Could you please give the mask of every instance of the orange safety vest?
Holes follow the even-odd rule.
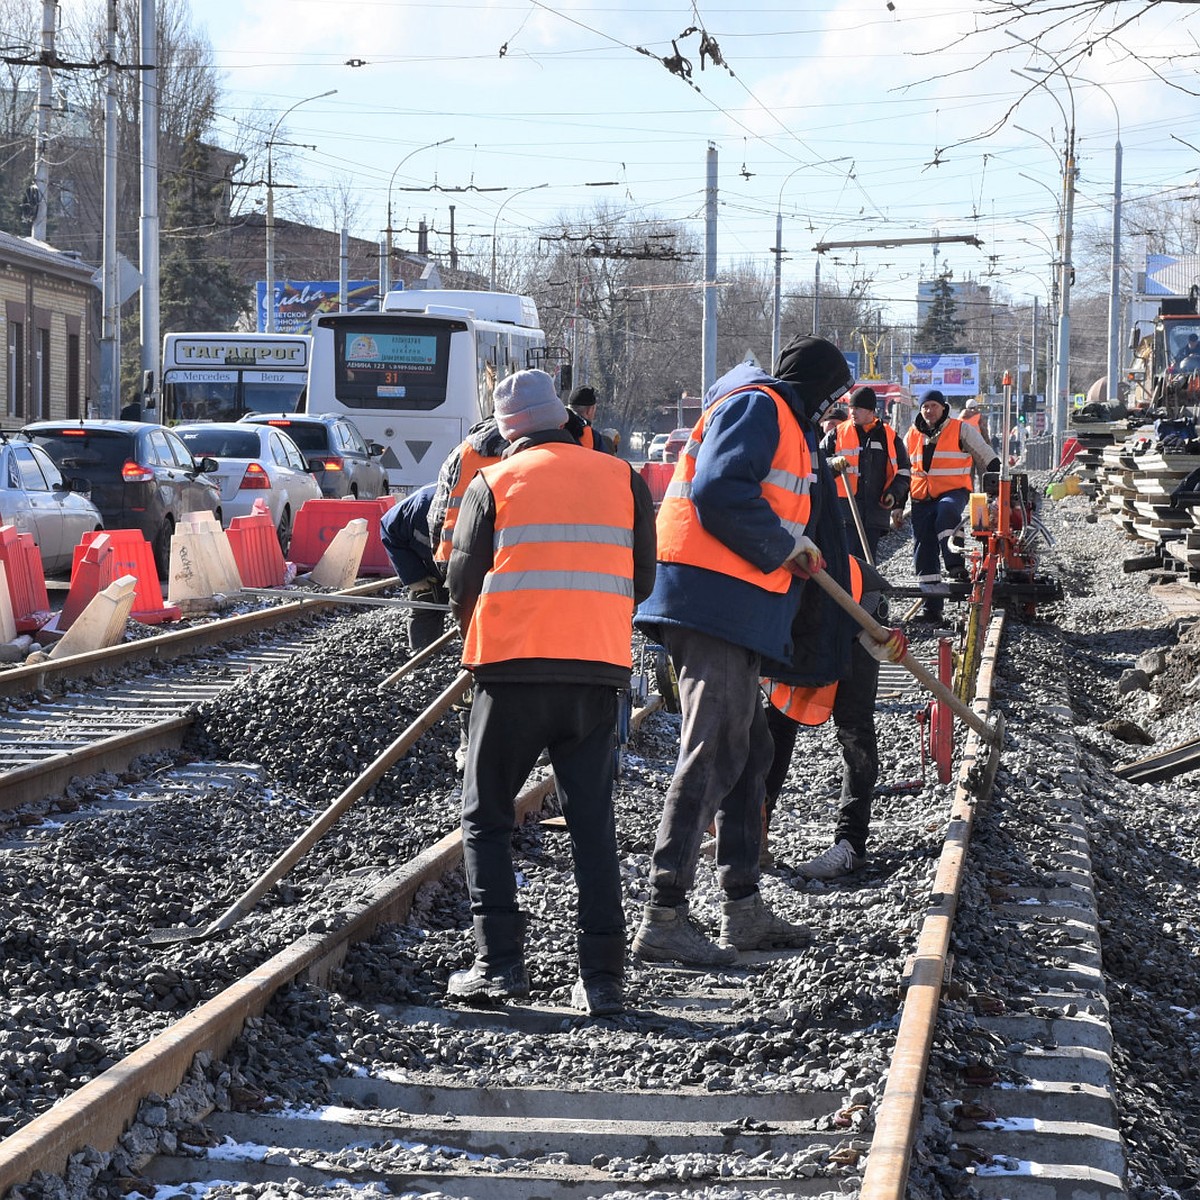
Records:
[[[815,727],[824,724],[832,714],[838,686],[837,682],[819,686],[790,685],[764,677],[761,682],[773,707],[799,724]],[[857,559],[851,556],[849,560],[851,592],[856,601],[861,601],[864,589],[861,567]]]
[[[495,501],[494,557],[465,635],[462,662],[465,667],[524,659],[587,660],[632,667],[631,636],[634,606],[633,573],[634,504],[629,465],[612,456],[597,454],[578,445],[554,442],[530,447],[481,471]]]
[[[459,474],[450,495],[439,542],[434,552],[434,562],[449,563],[453,537],[453,530],[458,518],[463,497],[470,482],[482,468],[500,461],[499,457],[480,454],[467,440],[459,446],[460,455]]]
[[[858,496],[860,438],[851,417],[836,426],[835,453],[847,459],[847,469],[835,478],[839,497],[846,498],[848,493]],[[895,431],[889,426],[883,425],[888,455],[888,464],[883,487],[885,492],[897,475],[898,466]],[[874,429],[873,424],[861,430],[864,435]]]
[[[963,415],[960,419],[963,423],[973,426],[976,430],[981,432],[981,426],[983,413],[976,411],[975,412]]]
[[[971,490],[973,457],[962,448],[960,432],[961,420],[949,417],[938,436],[928,472],[923,467],[923,451],[926,438],[914,424],[907,433],[906,444],[911,462],[911,496],[914,501],[931,499],[958,489]]]
[[[586,449],[596,449],[596,435],[593,428],[590,424],[586,424],[578,443]]]
[[[678,459],[657,517],[658,560],[701,567],[736,578],[777,594],[785,593],[795,577],[784,565],[766,573],[743,558],[703,528],[691,494],[697,456],[709,420],[720,405],[738,392],[762,391],[774,399],[780,437],[767,475],[759,482],[763,496],[786,531],[796,538],[803,534],[811,516],[811,490],[815,482],[814,463],[803,431],[783,398],[772,388],[753,385],[738,389],[720,398],[701,415]]]

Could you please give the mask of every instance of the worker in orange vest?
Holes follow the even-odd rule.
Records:
[[[635,604],[650,592],[655,572],[654,508],[646,484],[622,459],[585,450],[564,427],[568,416],[548,373],[526,369],[501,380],[494,393],[496,424],[509,445],[500,461],[479,471],[464,493],[447,574],[452,611],[463,631],[463,665],[473,671],[476,687],[462,795],[463,856],[477,952],[472,966],[451,976],[446,993],[457,1000],[520,998],[531,990],[524,962],[525,918],[517,903],[511,848],[515,798],[544,747],[550,754],[575,857],[579,973],[571,1003],[596,1016],[623,1009],[625,929],[613,806],[614,742],[619,691],[630,686],[632,621]]]
[[[865,550],[872,562],[877,561],[877,545],[890,526],[891,512],[903,510],[909,492],[910,468],[907,450],[892,428],[877,417],[877,395],[871,387],[862,385],[850,394],[850,416],[822,441],[822,448],[837,478],[837,488],[848,541],[853,553],[864,553],[846,496],[853,495],[867,539]]]
[[[597,402],[595,391],[591,386],[582,385],[573,389],[567,400],[568,408],[584,423],[577,440],[585,447],[615,454],[615,448],[609,440],[594,424]]]
[[[638,610],[636,626],[666,647],[677,676],[682,716],[678,762],[668,790],[651,860],[648,899],[633,944],[633,954],[647,960],[712,966],[732,963],[740,951],[804,944],[810,934],[771,911],[759,892],[763,782],[772,754],[770,735],[758,694],[763,659],[789,660],[792,647],[791,626],[810,572],[825,562],[810,532],[817,467],[817,421],[847,391],[852,380],[844,354],[824,339],[803,336],[785,346],[770,376],[754,363],[740,363],[711,385],[704,409],[681,453],[658,516],[658,571],[653,592]],[[716,944],[695,924],[688,906],[705,830],[715,821],[715,863],[723,894],[720,934]]]
[[[800,728],[822,726],[832,715],[843,757],[841,800],[832,843],[820,853],[793,866],[805,878],[827,881],[853,874],[865,866],[872,803],[879,770],[875,712],[880,662],[902,660],[909,646],[901,629],[892,629],[886,642],[878,643],[863,632],[837,606],[829,606],[822,622],[800,615],[795,625],[796,649],[792,663],[763,680],[768,719],[775,755],[765,781],[764,850],[767,844],[767,828],[786,779]],[[868,612],[876,613],[886,581],[866,563],[850,556],[848,589]],[[848,644],[841,673],[830,682],[829,646],[840,639]]]
[[[972,465],[985,472],[999,470],[999,458],[973,427],[951,416],[949,404],[941,391],[933,388],[924,395],[920,410],[905,440],[911,463],[911,496],[915,575],[923,596],[923,620],[940,622],[949,590],[942,577],[942,562],[953,578],[965,579],[965,559],[949,543],[960,521],[972,487]]]

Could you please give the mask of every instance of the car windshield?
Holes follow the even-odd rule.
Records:
[[[285,419],[271,420],[269,424],[278,427],[292,439],[302,451],[307,453],[328,451],[329,446],[329,438],[327,427],[319,423],[291,422]]]
[[[257,430],[233,430],[212,428],[177,429],[178,435],[195,457],[238,458],[244,459],[257,458],[260,454],[260,438]]]
[[[68,471],[91,467],[106,467],[119,471],[124,462],[132,456],[132,439],[129,434],[117,431],[85,429],[76,426],[57,429],[31,430],[26,433],[32,442],[44,449],[59,468]]]

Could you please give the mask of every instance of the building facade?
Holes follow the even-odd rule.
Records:
[[[0,430],[12,431],[33,420],[86,416],[98,390],[98,333],[100,294],[92,279],[94,268],[46,245],[0,232],[0,337],[4,350],[0,371]]]

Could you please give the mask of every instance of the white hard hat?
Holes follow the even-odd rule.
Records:
[[[979,408],[978,400],[972,396],[971,398],[967,399],[964,405],[964,410],[969,410]]]

